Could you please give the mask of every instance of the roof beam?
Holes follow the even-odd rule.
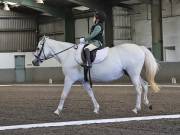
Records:
[[[131,10],[133,10],[133,9],[130,5],[121,3],[117,4],[113,4],[113,6],[117,6]]]
[[[112,0],[111,2],[113,6],[117,6],[129,9],[133,9],[132,8],[130,5],[122,3],[123,2],[128,1],[130,0]]]
[[[7,0],[7,1],[16,3],[23,6],[33,9],[37,11],[44,12],[44,13],[48,13],[56,17],[60,17],[64,18],[65,14],[64,9],[62,9],[60,10],[53,7],[49,6],[45,4],[39,4],[32,0]],[[0,0],[2,1],[4,0]]]
[[[151,0],[139,0],[140,2],[148,4],[151,4]]]

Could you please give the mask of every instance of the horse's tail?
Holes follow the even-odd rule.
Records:
[[[143,50],[145,53],[145,63],[144,61],[145,67],[145,73],[147,80],[150,84],[151,87],[154,92],[158,92],[160,90],[154,79],[155,79],[155,76],[159,68],[158,66],[159,66],[155,59],[153,55],[146,47],[142,46]]]

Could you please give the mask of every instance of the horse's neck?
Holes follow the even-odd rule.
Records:
[[[73,46],[73,44],[66,42],[57,41],[53,40],[49,40],[49,42],[48,40],[50,48],[52,48],[52,54],[51,55],[55,54],[64,50],[72,46]],[[61,64],[65,63],[66,60],[68,56],[73,55],[73,52],[71,52],[75,49],[72,49],[65,51],[56,56],[55,55],[55,59],[59,61],[60,63],[61,61]]]

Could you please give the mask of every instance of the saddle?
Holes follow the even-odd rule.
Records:
[[[108,55],[109,47],[105,47],[105,48],[96,49],[90,52],[90,58],[93,66],[94,63],[95,64],[102,62]],[[77,49],[75,53],[75,58],[76,62],[82,66],[84,62],[85,61],[86,61],[85,57],[84,48],[88,45],[80,44],[79,44]],[[92,88],[91,76],[90,71],[90,70],[84,67],[84,80],[87,81],[88,81],[88,75],[87,75],[89,72],[89,80]]]
[[[92,64],[97,64],[103,61],[104,61],[108,54],[109,48],[110,47],[105,47],[105,48],[98,50],[100,49],[98,49],[91,51],[91,58]],[[79,44],[77,49],[76,50],[74,55],[75,55],[74,57],[77,63],[81,65],[82,65],[84,60],[85,60],[85,56],[83,50],[85,49],[83,49],[85,45],[83,44]]]

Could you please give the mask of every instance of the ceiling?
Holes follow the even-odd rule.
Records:
[[[73,7],[81,5],[81,3],[86,3],[84,4],[91,2],[99,4],[105,4],[110,5],[108,4],[115,5],[121,5],[122,3],[122,7],[124,5],[125,7],[125,5],[129,6],[127,5],[131,6],[135,4],[139,4],[141,3],[151,1],[149,0],[105,0],[107,1],[103,0],[45,0],[45,4],[50,5],[56,7]]]
[[[56,7],[60,7],[64,8],[65,7],[69,7],[67,8],[78,6],[78,4],[71,2],[68,0],[45,0],[44,3],[51,6]]]
[[[144,3],[151,1],[149,0],[105,0],[107,1],[103,0],[44,0],[44,4],[42,5],[38,5],[38,7],[37,8],[33,8],[34,4],[33,6],[27,6],[22,4],[21,6],[12,8],[12,10],[13,10],[26,13],[33,13],[31,14],[38,13],[42,13],[44,10],[42,10],[43,6],[45,6],[45,11],[48,8],[46,7],[50,7],[50,10],[54,9],[56,10],[52,12],[61,12],[61,10],[63,10],[75,7],[80,6],[82,5],[90,8],[91,11],[93,7],[94,8],[93,10],[98,8],[100,9],[104,9],[110,5],[115,6],[119,6],[127,8],[131,8],[132,5]],[[8,1],[18,2],[21,3],[22,1],[29,2],[29,0],[7,0]],[[78,13],[83,11],[74,11],[73,9],[73,12],[77,12]],[[32,1],[29,3],[31,4],[36,3]],[[37,9],[39,8],[40,10]],[[1,4],[2,6],[2,3]],[[49,9],[48,10],[49,12]]]

